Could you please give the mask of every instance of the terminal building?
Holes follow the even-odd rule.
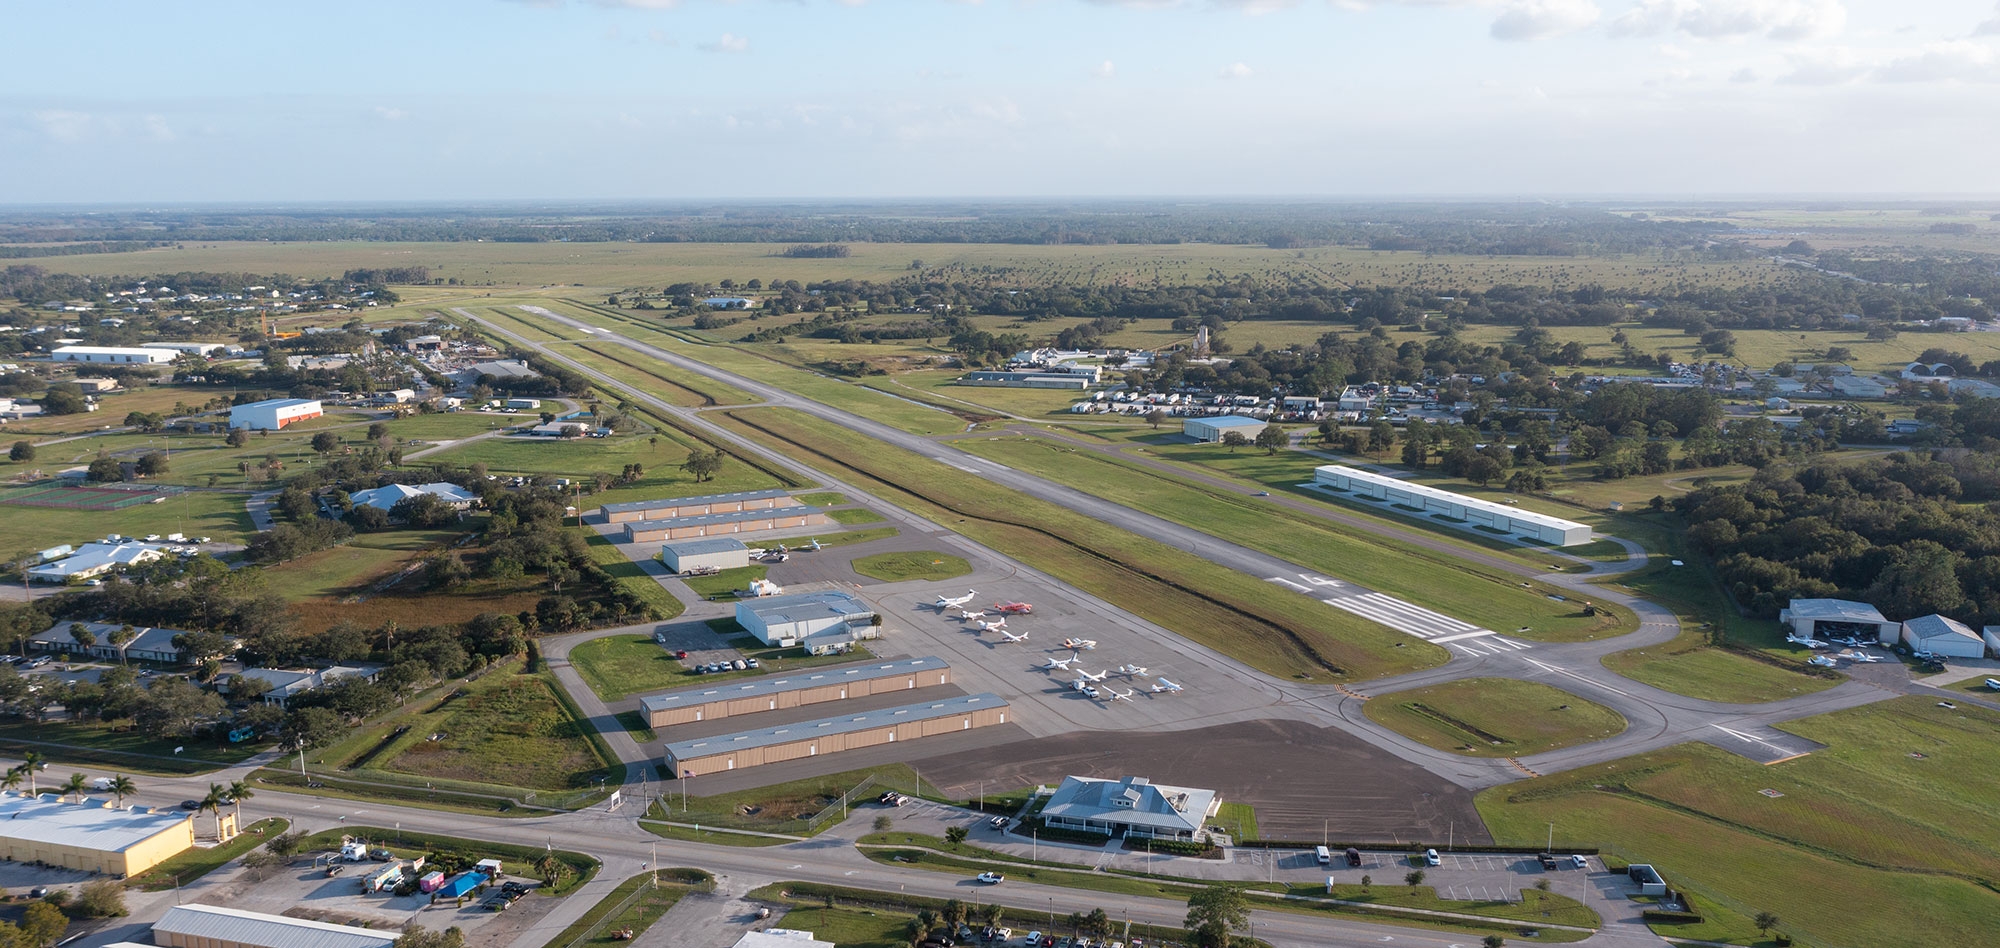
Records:
[[[1264,421],[1244,416],[1225,415],[1202,418],[1188,418],[1183,421],[1183,433],[1205,443],[1218,443],[1230,432],[1238,433],[1247,439],[1254,440],[1267,426]]]
[[[747,510],[758,510],[801,505],[800,501],[782,489],[765,490],[607,504],[600,506],[605,523],[623,523],[684,517]]]
[[[168,948],[392,948],[398,937],[397,932],[375,930],[203,904],[173,905],[151,931],[156,944]]]
[[[640,703],[649,727],[656,728],[791,708],[952,683],[952,670],[946,661],[931,656],[848,668],[825,669],[706,688],[683,690],[641,697]]]
[[[0,859],[27,864],[40,863],[127,879],[194,847],[193,814],[140,807],[117,807],[104,800],[89,799],[76,803],[63,802],[51,793],[37,797],[0,791]]]
[[[1448,518],[1476,527],[1510,534],[1560,547],[1580,545],[1592,541],[1592,531],[1588,525],[1464,495],[1454,492],[1340,465],[1329,465],[1315,468],[1314,485],[1386,502],[1385,510],[1402,513],[1401,507],[1414,508],[1422,514]]]
[[[323,416],[322,402],[314,399],[285,398],[267,400],[231,407],[229,421],[230,429],[279,430],[293,423]]]
[[[1156,785],[1147,778],[1130,776],[1115,780],[1067,776],[1040,811],[1047,825],[1121,837],[1149,837],[1192,841],[1205,838],[1205,821],[1219,810],[1221,800],[1213,790]]]
[[[777,508],[752,509],[631,522],[625,523],[625,543],[666,541],[826,525],[832,522],[820,508],[795,505]]]
[[[1007,723],[1009,705],[995,694],[983,693],[832,718],[670,743],[665,748],[665,764],[675,775],[697,776],[853,750]]]

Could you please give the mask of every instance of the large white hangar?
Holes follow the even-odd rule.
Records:
[[[1588,525],[1488,501],[1425,485],[1406,482],[1393,477],[1340,465],[1316,467],[1314,481],[1317,485],[1416,509],[1425,514],[1435,514],[1559,546],[1573,546],[1591,542],[1592,532]]]

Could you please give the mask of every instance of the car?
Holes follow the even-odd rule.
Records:
[[[1003,829],[1009,824],[1009,818],[1005,816],[995,816],[988,820],[988,825],[995,829]]]
[[[491,898],[482,903],[487,910],[497,912],[506,910],[510,904],[505,898]]]
[[[205,544],[211,542],[211,538],[207,536],[201,536],[194,538],[194,542],[198,544]]]
[[[689,652],[684,649],[680,650],[677,650],[675,654],[676,659],[681,660],[686,660],[689,656]]]
[[[328,866],[325,872],[326,877],[332,877],[340,875],[344,870],[345,866],[339,863],[335,863]]]
[[[999,884],[1005,881],[1005,875],[989,871],[980,873],[975,879],[982,884]]]
[[[1569,860],[1573,868],[1581,869],[1586,868],[1588,863],[1586,857],[1582,855],[1570,855]]]
[[[1260,492],[1255,492],[1253,496],[1262,497],[1268,497],[1272,495],[1267,491],[1258,491]]]
[[[1424,861],[1426,865],[1434,867],[1441,866],[1442,862],[1441,857],[1435,849],[1427,849],[1424,854]]]
[[[745,660],[742,664],[746,664],[749,669],[760,669],[760,664],[757,658],[750,658]]]
[[[1542,853],[1537,856],[1539,863],[1543,869],[1548,869],[1552,870],[1557,868],[1557,863],[1556,859],[1552,854]]]
[[[202,807],[202,802],[197,800],[189,799],[181,802],[180,809],[191,811],[199,811]]]
[[[1032,931],[1024,937],[1024,944],[1029,945],[1039,945],[1043,934],[1039,931]]]
[[[158,534],[148,534],[143,538],[145,542],[157,542],[161,540],[162,536]]]
[[[44,886],[38,886],[30,890],[29,894],[31,898],[42,898],[48,895],[50,891],[48,887]]]

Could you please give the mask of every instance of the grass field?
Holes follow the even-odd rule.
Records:
[[[811,931],[816,939],[832,943],[839,948],[908,948],[910,941],[904,932],[908,922],[915,916],[872,910],[816,907],[800,907],[787,911],[779,921],[780,927]]]
[[[892,582],[911,580],[941,580],[969,574],[972,570],[970,564],[961,557],[930,551],[892,552],[857,558],[851,564],[854,570],[861,575]]]
[[[739,405],[759,403],[762,399],[734,387],[710,378],[666,365],[620,345],[586,342],[562,348],[566,354],[599,370],[628,385],[661,397],[677,405],[693,407],[721,404]]]
[[[1561,838],[1597,841],[1610,855],[1656,864],[1672,883],[1690,888],[1704,912],[1716,910],[1716,921],[1671,934],[1751,943],[1759,937],[1747,918],[1762,910],[1782,917],[1782,929],[1813,945],[1888,948],[1985,943],[2000,906],[1992,881],[2000,876],[2000,824],[1990,818],[1999,800],[1989,776],[2000,767],[2000,714],[1973,707],[1937,708],[1934,699],[1914,696],[1788,723],[1781,727],[1830,746],[1812,755],[1767,767],[1701,744],[1689,744],[1599,767],[1517,783],[1481,793],[1477,803],[1496,839],[1505,844],[1539,845],[1551,820]],[[1921,924],[1890,906],[1921,907]]]
[[[860,445],[852,438],[832,436],[814,422],[782,409],[730,411],[725,416],[752,436],[881,485],[883,498],[1045,570],[1061,579],[1272,674],[1286,677],[1363,679],[1436,665],[1446,658],[1442,650],[1303,597],[1273,595],[1268,583],[1229,571],[1219,571],[1194,554],[1150,541],[1046,502],[1000,488],[979,477],[883,444]]]
[[[157,503],[147,503],[112,511],[92,511],[12,506],[0,506],[0,519],[7,523],[3,548],[9,557],[61,544],[79,545],[114,532],[130,536],[177,533],[209,537],[218,542],[245,543],[253,533],[245,507],[247,495],[230,492],[190,491]]]
[[[127,880],[127,886],[145,891],[160,891],[190,884],[227,863],[248,853],[273,838],[286,832],[290,825],[290,821],[280,818],[267,818],[242,827],[240,834],[228,842],[211,847],[191,849],[160,863],[144,873]],[[196,818],[198,836],[202,820],[199,814]]]
[[[585,537],[593,562],[605,569],[622,588],[630,592],[653,609],[659,619],[676,617],[685,610],[685,605],[668,591],[638,563],[631,560],[613,543],[595,530],[587,527],[578,527]]]
[[[856,649],[845,656],[803,654],[801,649],[766,646],[749,637],[730,642],[746,656],[759,659],[760,669],[700,676],[646,635],[614,635],[590,640],[571,649],[570,663],[599,696],[609,701],[635,694],[688,685],[780,673],[831,664],[842,664],[869,657],[865,650]],[[717,620],[734,628],[734,619]]]
[[[1556,589],[1537,584],[1524,589],[1516,576],[1488,571],[1460,559],[1323,520],[1274,516],[1268,503],[1041,438],[995,437],[960,439],[954,445],[1016,468],[1335,576],[1416,602],[1463,621],[1532,639],[1567,641],[1612,634],[1635,627],[1634,617],[1613,610],[1586,617],[1576,605],[1550,599]],[[1309,480],[1312,472],[1300,465],[1298,480]]]
[[[782,845],[796,840],[790,837],[716,828],[710,826],[684,826],[642,819],[639,823],[641,829],[663,839],[747,848],[758,848],[775,845]]]
[[[739,590],[747,589],[752,581],[767,578],[769,567],[760,563],[747,566],[723,570],[717,573],[704,576],[692,576],[682,577],[682,581],[697,594],[705,598],[729,595]]]
[[[1374,697],[1363,706],[1366,714],[1372,720],[1431,747],[1475,757],[1521,757],[1611,737],[1625,730],[1627,723],[1616,711],[1545,684],[1514,679],[1472,678]]]
[[[691,890],[689,886],[670,882],[668,877],[702,870],[663,870],[661,874],[643,873],[623,881],[581,917],[548,943],[551,948],[581,948],[628,944],[630,939],[621,938],[617,933],[630,929],[636,938],[642,934]],[[601,924],[602,928],[590,938],[578,941]],[[637,898],[628,905],[626,900]]]
[[[265,745],[196,742],[173,739],[150,740],[130,726],[130,721],[47,722],[40,723],[18,720],[0,721],[0,753],[18,758],[24,750],[38,750],[55,763],[78,766],[91,765],[109,769],[164,776],[203,773],[242,763],[262,749]],[[38,786],[46,790],[52,781],[43,773]],[[174,753],[176,747],[184,748],[180,754]]]
[[[828,518],[844,526],[858,525],[872,523],[884,522],[886,517],[875,511],[863,508],[850,508],[827,511]]]
[[[385,769],[425,777],[506,785],[536,790],[565,790],[592,787],[609,765],[581,732],[587,725],[574,717],[552,692],[552,683],[540,675],[500,672],[463,687],[461,697],[448,698],[433,710],[401,719],[410,730],[375,757]]]
[[[777,833],[803,833],[802,820],[840,802],[843,795],[873,775],[877,782],[869,793],[874,795],[891,788],[915,794],[919,789],[918,774],[906,764],[894,764],[809,778],[763,787],[703,797],[701,777],[672,782],[660,801],[655,801],[644,814],[648,819]],[[933,799],[945,799],[935,788],[926,784],[918,795]],[[822,829],[838,824],[836,820],[822,824]],[[865,801],[850,798],[850,806]]]

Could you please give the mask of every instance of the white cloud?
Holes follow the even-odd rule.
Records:
[[[1116,71],[1115,64],[1110,60],[1105,60],[1092,69],[1093,76],[1103,79],[1108,79],[1114,77]]]
[[[143,122],[146,132],[153,140],[162,142],[175,140],[176,136],[173,130],[164,117],[156,114],[150,114],[144,117]]]
[[[374,110],[378,116],[387,121],[399,121],[408,117],[407,111],[400,108],[377,106]]]
[[[1873,78],[1886,82],[1923,82],[1946,81],[1989,82],[2000,81],[2000,57],[1988,46],[1968,41],[1954,41],[1935,44],[1918,53],[1899,57],[1884,64],[1874,72]]]
[[[1845,27],[1847,14],[1842,0],[1643,0],[1610,23],[1610,32],[1615,36],[1637,36],[1676,32],[1700,39],[1731,39],[1762,35],[1777,40],[1796,40],[1828,36],[1839,32]]]
[[[81,140],[90,129],[94,119],[90,114],[71,110],[51,109],[34,111],[31,115],[47,136],[57,141],[70,142]]]
[[[1595,24],[1602,14],[1594,0],[1513,0],[1490,26],[1490,33],[1494,38],[1504,40],[1535,40],[1572,32]]]
[[[1973,31],[1973,35],[2000,35],[2000,2],[1995,3],[1995,16],[1980,23]]]
[[[1757,73],[1754,69],[1748,67],[1744,67],[1731,74],[1729,81],[1733,83],[1753,83],[1757,81],[1759,77]]]
[[[1220,78],[1233,80],[1249,78],[1252,74],[1252,69],[1246,64],[1239,61],[1230,64],[1222,68],[1219,73]]]
[[[744,53],[750,48],[747,38],[724,32],[716,41],[697,44],[702,51],[721,53]]]
[[[1667,59],[1675,61],[1685,61],[1692,58],[1692,53],[1684,48],[1668,43],[1655,47],[1661,56]]]
[[[1792,71],[1780,77],[1779,81],[1787,84],[1825,86],[1849,83],[1862,78],[1870,72],[1874,64],[1853,50],[1843,47],[1829,47],[1804,54],[1790,56]]]

